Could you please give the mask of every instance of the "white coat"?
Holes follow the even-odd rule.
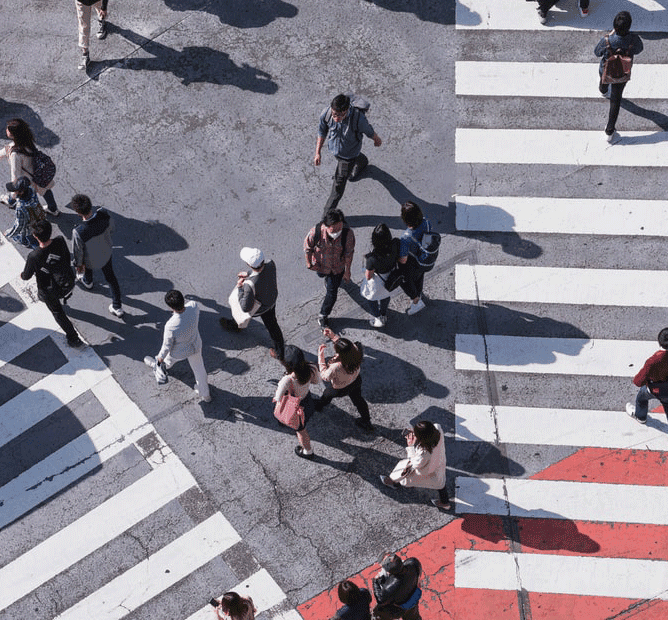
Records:
[[[399,461],[390,475],[392,480],[408,487],[415,487],[435,489],[442,489],[446,482],[446,459],[443,430],[439,424],[434,424],[440,435],[438,443],[431,453],[421,447],[411,446],[406,446],[407,458]],[[410,464],[413,470],[406,476],[402,476],[403,469]]]

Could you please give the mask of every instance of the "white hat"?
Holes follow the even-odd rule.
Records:
[[[255,248],[245,247],[240,250],[240,256],[241,260],[248,264],[252,268],[256,268],[260,266],[264,261],[264,256],[262,250]]]

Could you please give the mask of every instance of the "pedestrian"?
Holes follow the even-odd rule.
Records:
[[[374,229],[371,237],[372,251],[365,255],[365,280],[361,288],[361,295],[367,299],[370,311],[373,317],[369,322],[375,328],[384,327],[387,323],[387,312],[390,300],[390,293],[385,287],[389,276],[396,266],[399,255],[399,239],[393,239],[390,231],[385,223],[380,223]]]
[[[16,183],[10,183],[6,184],[7,190],[16,194],[16,200],[14,204],[15,214],[15,220],[13,226],[3,233],[6,237],[22,245],[31,249],[35,249],[39,247],[37,242],[32,234],[31,227],[38,221],[43,220],[45,216],[36,194],[31,186],[30,181],[27,177],[19,177]]]
[[[411,300],[411,304],[405,312],[411,316],[421,311],[425,306],[422,295],[424,280],[424,275],[428,269],[421,265],[418,258],[420,252],[423,235],[431,231],[431,224],[424,216],[419,206],[413,202],[407,201],[401,206],[401,217],[407,229],[400,238],[400,245],[398,262],[402,267],[404,278],[401,283],[402,289]]]
[[[195,390],[201,401],[210,402],[211,398],[207,380],[207,376],[202,357],[202,341],[198,330],[199,314],[199,305],[194,301],[185,302],[184,297],[180,291],[173,289],[167,292],[164,299],[166,304],[172,311],[172,317],[165,323],[162,346],[155,359],[147,355],[144,359],[145,364],[155,370],[157,364],[164,364],[168,370],[176,361],[187,359],[195,377]]]
[[[77,273],[77,278],[86,289],[93,289],[93,269],[101,269],[104,276],[110,287],[112,302],[108,308],[110,313],[119,318],[125,314],[122,305],[120,288],[113,269],[112,258],[113,245],[112,240],[112,234],[115,228],[114,221],[107,210],[100,208],[94,211],[89,197],[82,194],[76,194],[71,201],[71,205],[75,212],[81,216],[83,222],[73,229],[72,238],[74,263]]]
[[[325,282],[326,293],[322,302],[318,318],[318,323],[321,328],[329,326],[329,317],[338,296],[338,290],[343,280],[349,281],[351,277],[350,270],[353,258],[355,245],[355,234],[345,221],[343,213],[338,209],[329,210],[323,220],[310,230],[304,241],[304,250],[307,269],[315,271]]]
[[[231,591],[225,593],[220,600],[218,605],[215,609],[218,620],[255,620],[256,609],[251,597],[242,597],[235,592]]]
[[[546,25],[548,17],[547,12],[560,0],[538,0],[538,6],[539,20],[541,24]],[[577,0],[580,14],[582,18],[586,18],[589,14],[589,0]]]
[[[401,486],[411,487],[438,489],[439,498],[431,500],[432,504],[441,509],[448,510],[450,506],[446,485],[446,457],[443,431],[441,426],[428,421],[420,421],[413,427],[405,432],[407,444],[406,450],[407,458],[399,461],[389,476],[381,475],[381,481],[387,486],[397,489]]]
[[[325,206],[323,216],[331,209],[336,208],[344,192],[348,179],[356,180],[368,163],[368,159],[361,152],[364,134],[372,139],[375,147],[381,146],[382,141],[369,122],[364,112],[357,107],[351,105],[351,97],[339,93],[332,101],[329,107],[325,108],[320,116],[314,161],[315,166],[319,166],[321,162],[321,151],[326,138],[328,142],[328,148],[337,160],[337,165],[330,195]]]
[[[36,223],[32,228],[32,232],[40,247],[31,251],[27,258],[24,269],[21,275],[22,280],[29,280],[35,275],[38,292],[38,298],[45,303],[57,323],[66,335],[67,343],[70,347],[78,348],[84,345],[70,320],[65,313],[61,300],[69,297],[74,284],[74,275],[72,270],[70,253],[62,235],[51,240],[52,230],[52,224],[45,219]]]
[[[320,344],[318,351],[318,363],[321,379],[328,384],[323,393],[315,402],[315,410],[320,411],[331,402],[333,398],[349,396],[359,413],[361,417],[355,420],[355,424],[367,432],[373,432],[375,427],[371,424],[369,406],[361,394],[362,381],[360,369],[363,358],[363,349],[361,343],[351,341],[345,338],[341,338],[329,328],[325,328],[322,333],[333,342],[335,354],[331,359],[325,360],[325,354],[326,344]]]
[[[368,589],[364,588],[360,588],[353,582],[349,580],[343,580],[338,585],[337,591],[339,599],[344,605],[336,613],[330,620],[371,620],[370,605],[372,598]]]
[[[270,356],[281,361],[284,356],[284,338],[276,317],[275,308],[278,294],[276,265],[273,260],[266,260],[262,251],[257,248],[243,247],[240,252],[240,259],[247,264],[250,270],[239,272],[237,276],[238,303],[242,311],[259,317],[264,324],[273,343],[273,348],[269,349]],[[235,332],[240,330],[238,322],[222,317],[218,320],[223,328]]]
[[[310,439],[306,426],[315,410],[314,400],[310,391],[310,386],[320,384],[320,374],[316,365],[307,362],[301,349],[292,345],[287,344],[282,362],[287,372],[278,383],[273,402],[280,402],[284,394],[288,393],[300,399],[300,406],[305,415],[301,425],[295,430],[300,445],[295,447],[295,455],[310,460],[315,456],[311,446]]]
[[[407,620],[421,620],[419,609],[419,600],[422,594],[418,584],[422,570],[421,564],[417,558],[409,558],[404,561],[396,554],[388,552],[383,555],[380,563],[381,569],[377,576],[372,579],[373,591],[377,604],[373,611],[373,620],[388,620],[400,618]]]
[[[100,40],[106,39],[108,32],[106,19],[108,15],[108,0],[75,0],[77,14],[78,34],[78,45],[81,50],[81,56],[78,65],[78,69],[83,70],[87,69],[90,62],[90,57],[89,52],[91,16],[92,10],[95,9],[97,16],[97,26],[96,37]]]
[[[636,396],[635,406],[630,403],[626,403],[626,410],[629,415],[641,424],[646,424],[648,413],[648,401],[653,398],[659,400],[668,418],[668,328],[663,328],[658,335],[658,343],[663,348],[647,359],[643,367],[636,375],[633,380],[634,385],[640,388]]]
[[[47,204],[45,210],[52,215],[57,217],[60,213],[52,191],[54,184],[53,178],[45,187],[41,187],[36,183],[33,175],[34,171],[34,159],[38,152],[31,129],[27,123],[18,117],[8,121],[6,125],[6,135],[12,142],[0,150],[0,158],[5,157],[9,160],[11,180],[15,184],[19,177],[27,175],[31,180],[31,185],[38,195],[43,196]],[[0,201],[11,206],[15,200],[15,196],[11,193],[0,196]]]
[[[605,131],[608,141],[612,142],[615,138],[616,132],[616,126],[621,104],[622,94],[627,82],[622,82],[607,84],[603,83],[603,74],[606,61],[611,54],[618,50],[622,51],[625,56],[632,58],[643,51],[644,46],[641,38],[636,34],[630,32],[632,17],[628,11],[620,11],[613,20],[613,30],[599,41],[594,50],[594,54],[601,59],[599,67],[599,90],[601,94],[610,98],[609,114]]]

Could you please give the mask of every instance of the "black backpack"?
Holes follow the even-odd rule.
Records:
[[[46,188],[51,182],[55,176],[56,170],[55,164],[51,158],[43,152],[37,150],[32,154],[33,160],[33,174],[29,173],[25,168],[22,168],[24,172],[30,176],[33,182],[36,185],[41,188]]]
[[[431,230],[431,225],[427,220],[427,231],[423,233],[421,240],[419,242],[410,230],[405,231],[404,236],[406,238],[412,240],[415,251],[409,250],[409,252],[416,260],[425,272],[430,271],[434,266],[440,250],[441,237],[439,233]]]

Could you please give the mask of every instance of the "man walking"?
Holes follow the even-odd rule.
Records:
[[[633,379],[633,383],[641,389],[637,393],[635,406],[631,403],[626,403],[626,410],[629,415],[641,424],[646,424],[648,413],[648,401],[653,398],[660,401],[668,418],[668,328],[663,328],[658,335],[658,342],[662,349],[653,354],[645,363],[643,367]]]
[[[403,562],[398,555],[392,553],[385,553],[381,561],[381,571],[372,579],[373,591],[378,605],[373,610],[373,620],[389,620],[401,618],[405,620],[421,620],[419,609],[419,600],[422,593],[418,585],[422,570],[420,562],[415,558],[409,558]]]
[[[166,293],[164,300],[166,304],[172,311],[172,315],[165,325],[162,346],[155,359],[147,355],[144,359],[145,364],[155,370],[156,364],[164,363],[167,369],[171,368],[177,361],[187,359],[194,374],[196,383],[195,389],[201,400],[205,402],[210,402],[211,398],[207,380],[207,376],[202,357],[202,343],[198,328],[199,316],[199,307],[195,301],[186,302],[180,291],[172,289]]]
[[[101,40],[107,37],[107,23],[106,23],[108,0],[75,0],[77,14],[78,32],[78,44],[81,49],[81,57],[78,66],[79,69],[83,70],[87,69],[90,61],[89,52],[90,28],[92,10],[95,9],[97,16],[97,25],[96,37]]]
[[[321,150],[326,138],[328,142],[328,147],[337,160],[337,165],[331,192],[324,209],[324,215],[330,210],[336,208],[344,192],[348,179],[355,180],[368,163],[368,159],[361,152],[363,137],[365,135],[372,139],[376,147],[381,146],[382,140],[376,133],[363,112],[358,108],[351,105],[350,97],[340,93],[332,101],[330,106],[323,111],[320,117],[314,162],[315,167],[321,164]]]
[[[237,274],[238,304],[243,312],[260,317],[269,333],[273,343],[273,347],[269,352],[274,359],[284,360],[284,340],[282,332],[276,318],[275,307],[278,295],[276,266],[273,260],[266,261],[263,252],[256,248],[244,247],[240,252],[240,257],[251,270],[247,272],[242,271]],[[221,317],[219,321],[222,327],[230,331],[240,331],[239,325],[233,320]]]
[[[29,253],[21,276],[22,280],[29,280],[35,274],[38,293],[38,298],[43,301],[66,336],[68,345],[76,348],[84,345],[70,320],[65,313],[60,300],[69,296],[74,285],[74,275],[72,270],[70,254],[65,241],[61,235],[51,240],[52,228],[51,223],[45,219],[34,224],[32,228],[33,235],[40,246]]]
[[[81,216],[83,223],[74,228],[72,236],[74,262],[77,273],[77,278],[85,288],[89,289],[93,288],[93,269],[101,269],[104,276],[110,287],[112,299],[112,303],[109,307],[109,312],[120,319],[125,314],[122,308],[120,288],[113,269],[112,260],[112,239],[111,235],[114,230],[114,222],[109,213],[104,209],[93,210],[90,198],[82,194],[77,194],[72,198],[71,207]]]
[[[355,237],[353,231],[346,225],[343,213],[338,209],[333,209],[327,212],[322,222],[313,227],[309,232],[304,241],[304,250],[307,269],[316,271],[319,277],[324,278],[326,293],[321,305],[318,321],[321,328],[329,327],[329,316],[336,301],[342,280],[349,281],[351,277],[350,269],[353,258],[355,243]]]

